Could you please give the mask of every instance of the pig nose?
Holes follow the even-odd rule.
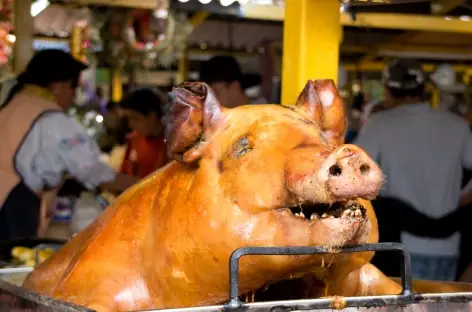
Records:
[[[325,182],[329,192],[335,201],[350,199],[359,197],[366,199],[371,199],[375,198],[382,184],[383,180],[381,171],[378,165],[360,148],[354,145],[342,145],[329,155],[322,165],[320,173]]]

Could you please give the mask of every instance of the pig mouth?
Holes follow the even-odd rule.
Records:
[[[336,202],[332,204],[318,203],[314,204],[310,203],[288,208],[292,215],[298,218],[303,219],[310,222],[315,221],[322,219],[329,218],[343,218],[347,219],[352,218],[364,219],[366,216],[366,209],[358,202],[354,200],[349,200],[347,201],[342,201]]]

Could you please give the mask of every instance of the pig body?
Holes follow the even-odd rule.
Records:
[[[101,311],[123,311],[162,308],[190,307],[224,302],[228,296],[228,260],[232,251],[243,246],[310,246],[317,245],[342,246],[378,242],[376,217],[368,200],[375,197],[382,183],[382,176],[379,168],[359,147],[341,144],[345,128],[343,105],[332,81],[310,81],[293,107],[270,105],[245,106],[232,109],[222,109],[207,86],[200,83],[186,83],[174,89],[166,113],[166,138],[170,157],[176,159],[126,192],[93,223],[77,235],[56,254],[38,267],[25,281],[24,288]],[[243,257],[240,267],[240,293],[247,293],[276,282],[296,278],[296,281],[280,282],[258,296],[263,300],[283,299],[295,290],[294,298],[309,298],[331,295],[371,295],[400,293],[400,285],[385,276],[369,263],[373,253],[337,254],[305,256],[265,256]]]

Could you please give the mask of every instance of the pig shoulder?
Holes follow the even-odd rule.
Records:
[[[103,298],[121,293],[130,285],[147,289],[143,274],[141,257],[146,241],[149,237],[149,229],[166,231],[164,227],[160,228],[157,222],[153,222],[160,209],[159,205],[166,201],[166,194],[171,193],[173,181],[179,170],[179,164],[172,162],[149,176],[125,192],[90,225],[70,240],[58,253],[36,268],[25,281],[24,287],[51,296],[67,301],[86,305],[95,298]],[[147,305],[150,298],[141,298],[141,302],[128,302],[131,308]],[[96,285],[83,290],[84,280],[90,285]]]

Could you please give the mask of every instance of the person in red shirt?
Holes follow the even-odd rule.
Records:
[[[159,91],[148,88],[143,88],[132,92],[119,104],[128,120],[130,128],[134,129],[127,139],[127,147],[121,168],[121,173],[137,176],[143,178],[163,166],[167,163],[166,150],[164,140],[164,126],[161,120],[163,114],[161,108],[164,101],[164,97]]]

